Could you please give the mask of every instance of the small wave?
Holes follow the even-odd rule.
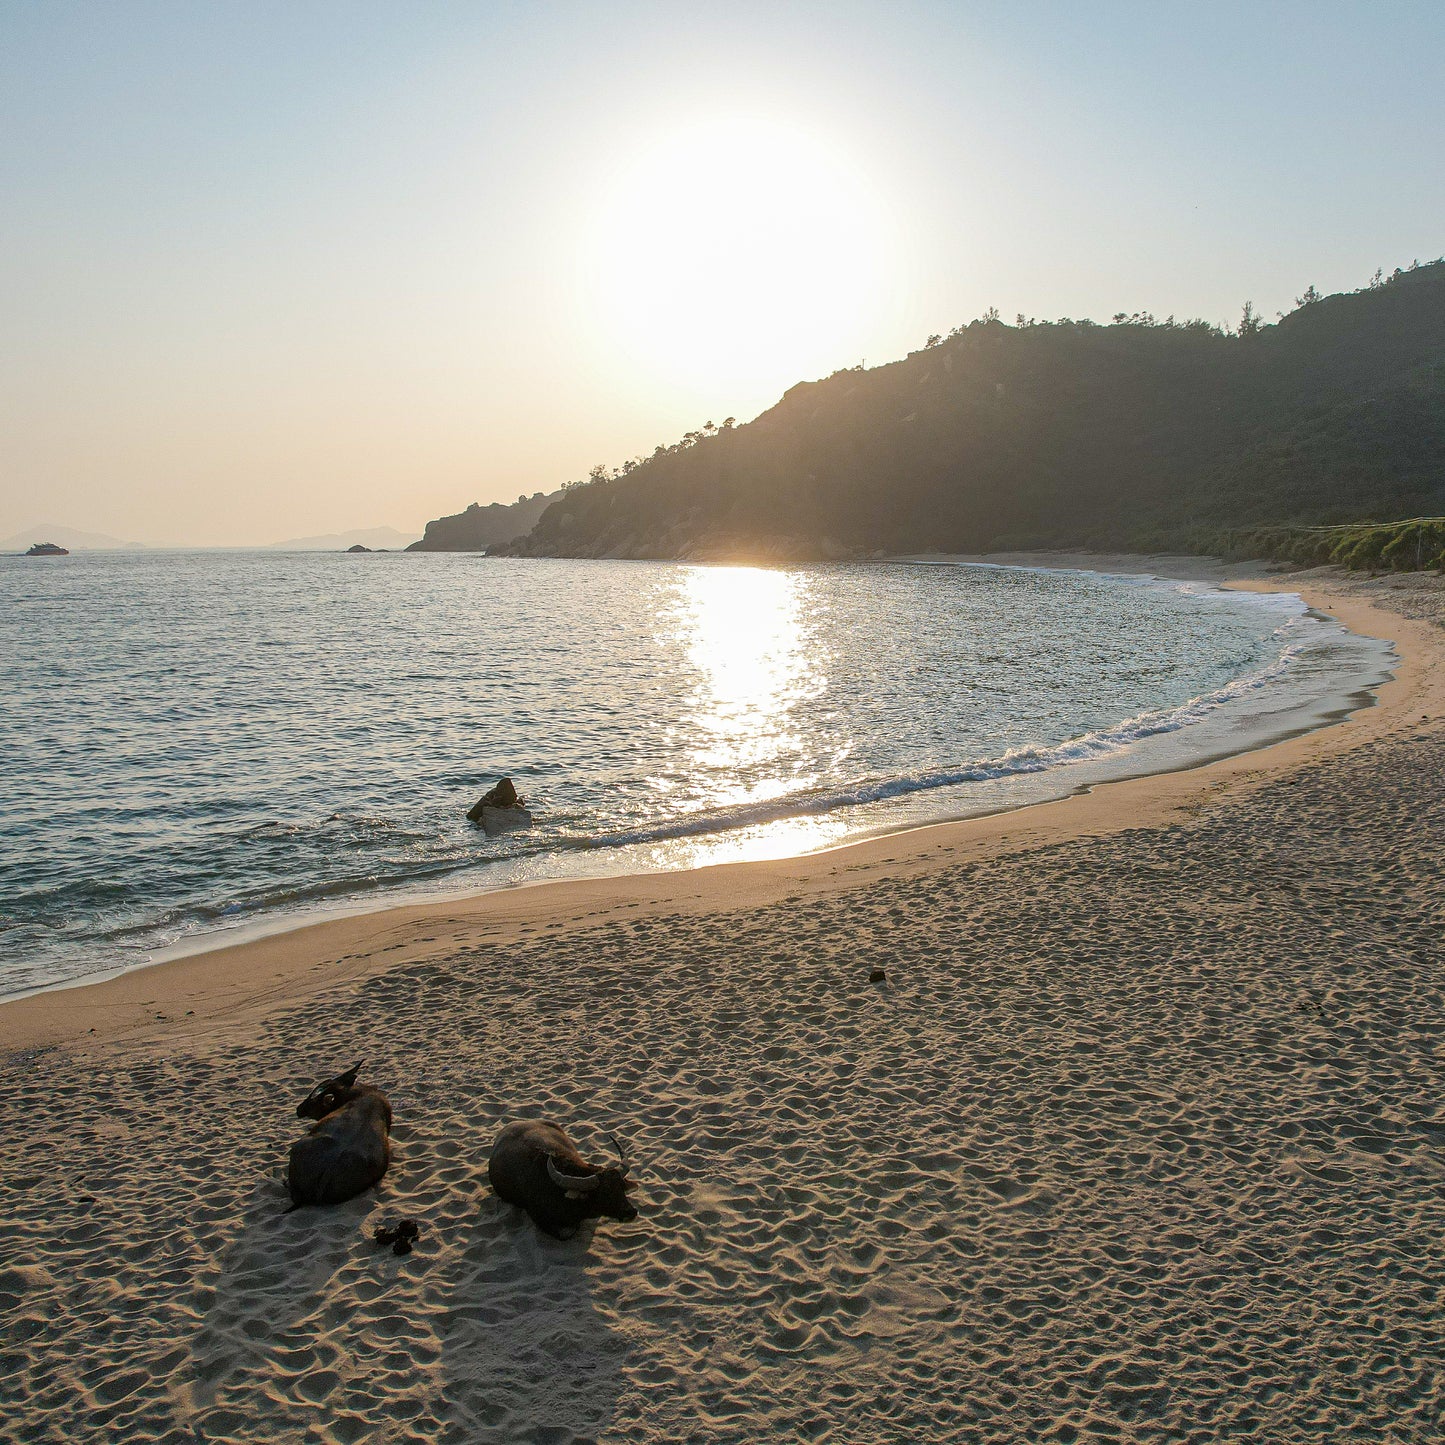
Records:
[[[244,838],[290,838],[308,836],[321,836],[347,830],[358,836],[383,835],[389,841],[430,837],[427,831],[410,824],[375,815],[339,811],[331,813],[320,819],[289,822],[270,820],[250,825],[240,830],[238,836]]]
[[[423,864],[404,859],[406,866],[384,873],[370,873],[338,877],[310,884],[264,888],[217,903],[203,904],[184,910],[177,910],[165,921],[175,923],[191,920],[210,921],[276,910],[286,910],[347,895],[360,894],[442,878],[475,865],[479,861],[473,856],[460,856]]]
[[[289,836],[303,830],[301,825],[289,825],[276,820],[269,820],[243,828],[238,836],[247,837],[269,835]]]

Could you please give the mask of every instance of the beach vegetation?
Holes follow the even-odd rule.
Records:
[[[1328,527],[1266,527],[1223,532],[1201,538],[1202,549],[1233,558],[1269,557],[1305,565],[1337,565],[1356,570],[1381,571],[1445,571],[1445,516]]]

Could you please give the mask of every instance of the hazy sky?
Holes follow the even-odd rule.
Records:
[[[441,3],[0,1],[0,537],[43,520],[152,543],[249,543],[379,524],[414,532],[442,512],[553,487],[730,415],[746,421],[798,380],[895,358],[982,311],[1099,318],[1140,309],[1233,322],[1247,298],[1270,319],[1306,287],[1355,289],[1374,272],[1445,252],[1445,3],[1104,2],[921,3]]]

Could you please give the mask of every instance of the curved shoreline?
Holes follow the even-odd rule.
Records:
[[[394,882],[372,893],[344,893],[329,903],[313,903],[301,909],[279,907],[227,927],[213,927],[157,949],[151,958],[23,989],[0,998],[1,1002],[107,982],[125,974],[343,919],[469,901],[485,893],[571,882],[693,872],[727,863],[816,856],[932,826],[964,822],[1061,801],[1075,793],[1121,781],[1196,768],[1331,726],[1363,707],[1374,706],[1376,690],[1394,674],[1393,644],[1372,639],[1381,652],[1379,675],[1356,678],[1357,686],[1296,703],[1283,717],[1255,718],[1245,737],[1207,736],[1219,705],[1206,694],[1159,714],[1142,713],[1097,732],[1082,734],[1042,751],[1058,753],[1096,746],[1097,750],[1035,768],[1008,766],[1013,753],[962,768],[953,783],[880,788],[875,796],[815,802],[776,799],[774,814],[758,819],[759,825],[834,821],[843,831],[833,841],[765,850],[746,847],[740,857],[729,857],[729,844],[746,835],[747,825],[699,824],[690,819],[646,829],[642,841],[619,841],[603,836],[594,848],[553,854],[538,876],[476,875],[464,869],[429,885]],[[1189,565],[1152,571],[1066,569],[950,557],[919,559],[917,564],[1041,571],[1076,570],[1178,586],[1203,583],[1211,591],[1226,589],[1225,569]],[[692,838],[701,846],[693,861],[644,864],[637,855],[649,845],[673,838]],[[1183,729],[1171,723],[1133,737],[1127,746],[1109,741],[1121,729],[1205,703],[1205,715]],[[964,797],[958,789],[965,784],[983,785],[991,793],[1011,784],[1010,794]],[[1260,675],[1243,673],[1221,688],[1257,682]],[[1334,623],[1328,615],[1302,604],[1299,612]],[[908,816],[898,805],[923,805],[922,815]],[[1191,750],[1173,747],[1188,737],[1197,743]],[[1193,724],[1202,721],[1206,730],[1198,740]],[[875,816],[854,822],[858,808]],[[586,866],[567,867],[585,858]]]
[[[1075,554],[1005,554],[991,557],[894,558],[1144,573],[1262,592],[1292,592],[1355,632],[1392,641],[1400,658],[1394,677],[1376,690],[1374,706],[1263,747],[1158,772],[1092,784],[1061,798],[950,822],[923,824],[789,858],[710,865],[685,871],[553,880],[359,912],[203,949],[98,980],[60,986],[0,1003],[0,1051],[57,1046],[134,1045],[206,1031],[243,1032],[261,1018],[341,982],[367,978],[392,966],[443,956],[464,933],[496,945],[593,926],[626,911],[629,917],[720,912],[765,906],[786,897],[811,898],[856,888],[884,875],[915,876],[933,868],[1023,851],[1080,836],[1100,835],[1176,817],[1222,789],[1225,794],[1382,735],[1420,708],[1433,717],[1439,706],[1440,639],[1433,628],[1353,595],[1291,575],[1266,576],[1250,566],[1224,567],[1207,559]]]
[[[253,700],[283,732],[282,757],[252,749],[243,726],[224,789],[197,784],[213,768],[222,694],[182,668],[146,688],[158,723],[139,732],[121,720],[102,770],[111,804],[101,810],[63,758],[13,776],[15,878],[0,929],[0,1000],[106,981],[138,969],[347,916],[439,902],[532,882],[686,869],[795,854],[1050,800],[1087,783],[1192,765],[1315,727],[1353,706],[1389,672],[1389,646],[1357,638],[1290,597],[1249,597],[1165,576],[900,562],[762,572],[643,563],[539,563],[477,595],[577,601],[595,581],[636,624],[645,624],[654,592],[690,619],[681,631],[661,622],[612,650],[583,651],[601,667],[648,668],[658,706],[583,745],[609,692],[604,671],[561,693],[533,668],[526,686],[558,711],[555,736],[535,734],[532,707],[477,735],[448,733],[462,715],[446,665],[448,629],[429,630],[443,651],[418,671],[425,726],[411,726],[421,696],[390,691],[316,710],[332,676],[303,633],[292,636],[307,681],[290,703],[264,685]],[[544,805],[535,830],[485,841],[460,819],[473,767],[522,768],[518,783]],[[767,581],[766,633],[705,642],[718,599]],[[260,616],[237,622],[235,661],[265,657],[267,623]],[[766,662],[740,703],[737,645]],[[374,611],[376,649],[391,648],[384,607]],[[87,666],[106,676],[105,652],[86,647]],[[141,569],[153,588],[169,570]]]
[[[893,775],[874,786],[817,797],[781,797],[761,806],[750,821],[712,817],[634,824],[635,834],[599,834],[590,848],[557,847],[533,857],[452,866],[441,878],[379,879],[368,889],[342,885],[305,900],[281,900],[237,920],[212,919],[173,939],[112,957],[116,940],[78,946],[55,974],[0,991],[0,1004],[106,983],[142,971],[350,918],[470,901],[481,894],[523,887],[706,869],[725,863],[820,855],[862,842],[1056,802],[1093,786],[1200,766],[1324,727],[1373,702],[1374,690],[1391,674],[1390,644],[1366,641],[1341,667],[1329,687],[1295,684],[1291,703],[1238,710],[1222,694],[1257,687],[1265,675],[1286,671],[1283,659],[1265,663],[1265,673],[1239,672],[1213,692],[1099,725],[1099,730],[954,764],[953,772]],[[1065,572],[1151,593],[1222,595],[1227,569],[1200,559],[1126,559],[1127,565],[1110,568],[1067,567],[1026,554],[1006,561],[949,556],[888,559],[896,566],[1015,572]],[[1285,614],[1325,616],[1291,598]],[[665,857],[656,844],[674,839],[683,845]],[[1177,717],[1191,708],[1197,713],[1184,724]]]

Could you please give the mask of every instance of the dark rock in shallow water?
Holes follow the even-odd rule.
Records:
[[[511,779],[503,777],[483,798],[483,803],[492,807],[506,807],[521,806],[522,800],[517,793]]]
[[[467,813],[468,820],[484,827],[488,835],[530,826],[533,818],[509,778],[503,778],[476,803]]]
[[[880,983],[886,981],[887,976],[884,968],[873,968],[869,975],[869,983]]]
[[[530,811],[521,805],[505,808],[483,807],[480,823],[490,837],[502,832],[529,828],[533,821]]]
[[[483,808],[506,808],[522,806],[522,801],[509,778],[503,778],[478,801],[466,815],[471,822],[480,822]]]

